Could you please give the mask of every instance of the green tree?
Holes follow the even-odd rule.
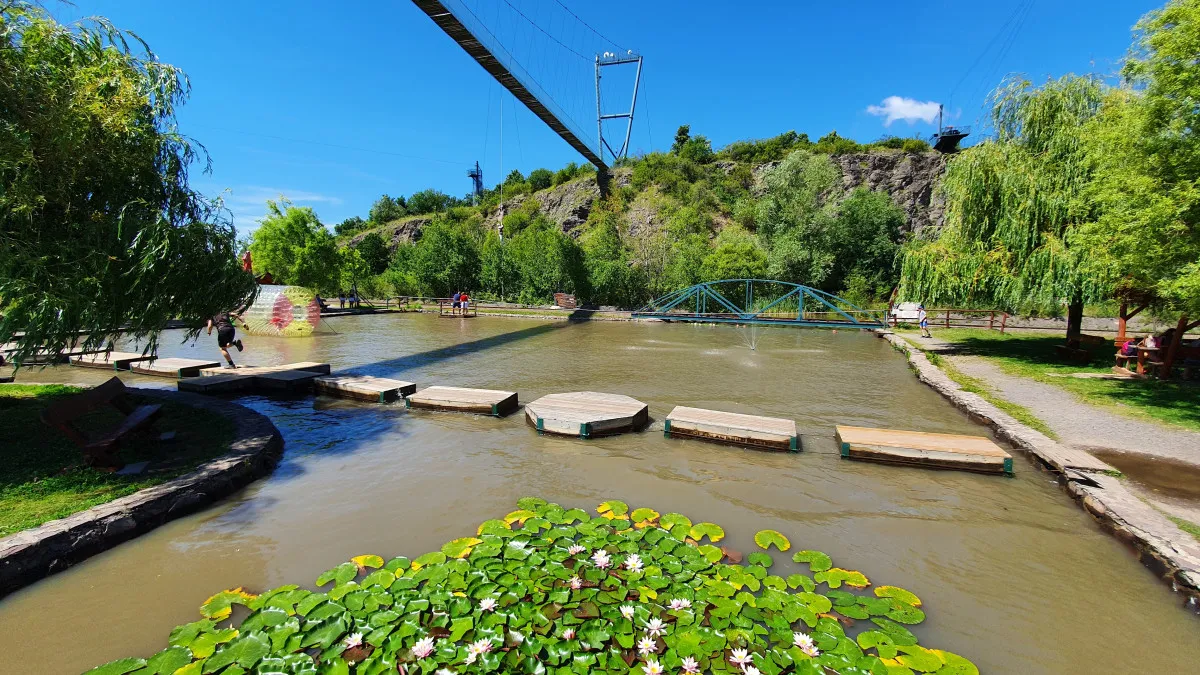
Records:
[[[388,248],[381,235],[375,231],[364,236],[354,247],[365,263],[368,275],[376,275],[382,273],[389,265],[389,253]]]
[[[506,250],[507,243],[499,237],[495,231],[489,231],[485,236],[480,249],[480,263],[479,282],[482,290],[505,301],[512,297],[516,297],[520,292],[520,278],[515,259]]]
[[[757,205],[754,218],[759,234],[771,245],[773,238],[788,232],[809,232],[823,228],[827,219],[821,219],[824,195],[830,193],[840,179],[840,172],[828,157],[803,150],[797,150],[792,152],[778,165],[763,176],[764,193]]]
[[[679,154],[690,139],[690,125],[680,125],[675,135],[671,151],[675,154]]]
[[[458,290],[475,290],[480,262],[478,246],[475,239],[464,225],[439,217],[423,229],[421,238],[415,246],[409,264],[409,268],[417,281],[422,294],[438,297],[448,297]]]
[[[208,158],[177,131],[176,108],[186,100],[190,85],[181,70],[159,61],[141,41],[100,19],[69,26],[59,25],[45,10],[25,2],[6,2],[0,10],[0,252],[0,336],[19,335],[13,361],[19,365],[36,349],[59,351],[82,337],[83,346],[97,349],[119,334],[144,339],[156,350],[159,332],[173,316],[196,326],[217,310],[236,308],[254,295],[254,281],[237,263],[236,234],[226,210],[189,188],[188,168]]]
[[[539,168],[531,172],[528,178],[528,183],[533,191],[539,191],[551,187],[554,180],[554,173],[544,168]]]
[[[268,214],[253,233],[250,247],[256,271],[260,273],[269,272],[277,283],[307,287],[328,294],[336,291],[340,279],[342,258],[334,237],[320,222],[315,212],[310,207],[297,207],[285,198],[278,201],[267,201]]]
[[[354,216],[344,220],[335,227],[335,234],[339,236],[348,236],[358,232],[368,227],[368,223],[358,216]]]
[[[408,198],[406,205],[409,214],[429,214],[444,211],[457,204],[457,200],[446,194],[436,190],[430,189],[415,193]]]
[[[1074,231],[1094,218],[1096,204],[1088,198],[1094,160],[1088,153],[1083,132],[1099,111],[1105,88],[1097,79],[1068,76],[1035,88],[1025,81],[1010,80],[995,93],[992,120],[997,137],[966,149],[949,162],[943,185],[947,199],[945,227],[936,242],[911,248],[903,260],[901,296],[941,304],[987,303],[1010,311],[1033,306],[1056,307],[1065,300],[1068,305],[1068,342],[1079,340],[1084,302],[1111,298],[1112,289],[1081,269],[1081,261],[1090,252],[1075,245]]]
[[[384,194],[379,199],[374,202],[369,211],[368,219],[373,224],[377,226],[395,220],[402,218],[408,214],[406,207],[406,200],[402,197],[392,198],[388,195]]]
[[[581,237],[590,293],[589,299],[597,304],[624,307],[636,306],[649,299],[646,292],[646,281],[641,269],[632,265],[629,254],[622,240],[618,225],[620,207],[612,204],[606,204],[593,212],[597,213],[587,232]]]
[[[708,281],[727,279],[752,279],[765,277],[767,270],[767,255],[754,236],[736,225],[730,225],[723,229],[714,242],[715,246],[710,254],[704,260],[702,271],[703,280]]]
[[[519,298],[521,302],[533,304],[549,302],[555,292],[575,293],[586,297],[586,271],[583,264],[583,254],[578,244],[555,225],[540,215],[527,227],[506,245],[506,255],[511,255],[519,277]]]

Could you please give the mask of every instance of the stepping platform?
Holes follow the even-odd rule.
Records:
[[[800,451],[800,442],[794,420],[678,406],[673,409],[664,422],[664,437],[688,437],[747,446],[779,450]]]
[[[502,416],[509,414],[517,409],[517,394],[513,392],[440,386],[433,386],[412,394],[405,399],[407,407],[412,408],[470,412]]]
[[[330,365],[326,363],[308,362],[298,362],[273,366],[244,366],[236,369],[236,373],[240,375],[256,375],[289,371],[305,371],[314,373],[318,375],[327,375],[331,372]],[[222,376],[230,373],[230,369],[222,368],[220,363],[214,363],[211,367],[200,370],[199,376]]]
[[[216,394],[231,393],[247,391],[255,387],[255,377],[233,374],[231,370],[228,374],[204,377],[193,377],[182,379],[177,383],[177,390],[203,394]]]
[[[536,427],[539,433],[548,433],[586,438],[595,436],[619,433],[639,429],[648,423],[648,407],[645,403],[624,395],[586,391],[550,394],[525,405],[527,421]]]
[[[413,383],[391,379],[368,376],[334,375],[318,376],[312,381],[318,392],[333,396],[382,403],[392,402],[415,393],[417,386]]]
[[[114,370],[129,370],[131,364],[135,362],[153,360],[155,356],[136,353],[113,351],[108,353],[104,352],[74,356],[70,358],[70,363],[75,366]]]
[[[844,426],[838,425],[835,430],[842,457],[877,462],[1011,475],[1013,471],[1011,455],[985,437]]]
[[[178,379],[198,376],[202,370],[220,366],[220,362],[178,358],[160,358],[147,361],[130,362],[129,369],[133,372],[147,375],[174,378]]]
[[[302,392],[311,390],[313,381],[318,377],[320,373],[303,370],[286,370],[254,374],[250,376],[257,387],[266,390],[294,392]]]

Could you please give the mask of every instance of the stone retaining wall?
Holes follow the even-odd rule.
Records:
[[[1042,464],[1059,475],[1060,481],[1071,495],[1110,532],[1133,548],[1142,562],[1162,579],[1187,597],[1186,604],[1195,611],[1200,609],[1200,544],[1159,512],[1132,494],[1119,480],[1106,472],[1114,472],[1111,467],[1082,450],[1062,445],[1041,433],[1022,424],[978,395],[964,390],[908,341],[888,331],[877,331],[878,335],[906,354],[912,368],[920,379],[974,419],[992,429],[999,438],[1031,454]]]
[[[135,394],[186,404],[226,416],[234,422],[235,436],[229,452],[176,479],[0,539],[0,597],[177,518],[194,512],[229,495],[272,470],[282,454],[283,440],[279,431],[267,417],[238,404],[188,393],[139,388],[133,388]]]

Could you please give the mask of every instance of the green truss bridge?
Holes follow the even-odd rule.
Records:
[[[780,281],[757,279],[731,279],[701,283],[665,295],[633,313],[634,318],[692,322],[798,326],[804,327],[877,329],[886,327],[886,314],[881,311],[864,310],[841,298],[811,287]]]

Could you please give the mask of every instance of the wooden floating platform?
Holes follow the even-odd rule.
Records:
[[[177,385],[178,391],[183,391],[204,394],[216,394],[240,392],[252,389],[255,385],[255,377],[234,374],[231,370],[228,374],[203,377],[192,377],[180,380]]]
[[[298,392],[311,390],[313,381],[320,375],[315,372],[304,370],[287,370],[262,373],[251,375],[257,388],[277,391]]]
[[[668,437],[680,436],[769,449],[799,451],[800,443],[794,420],[678,406],[667,416],[664,425],[664,435]]]
[[[178,358],[158,358],[147,361],[139,361],[130,363],[129,369],[133,372],[146,375],[175,378],[177,379],[198,376],[202,370],[221,366],[219,362]]]
[[[246,366],[237,368],[236,373],[242,375],[256,375],[292,371],[303,371],[310,372],[320,375],[328,375],[331,371],[329,363],[305,362],[292,363],[273,366]],[[218,362],[209,367],[201,370],[199,376],[222,376],[230,373],[230,369],[222,368]]]
[[[440,386],[433,386],[415,393],[406,398],[406,407],[413,408],[469,412],[503,416],[509,414],[517,409],[517,394],[513,392]]]
[[[332,396],[384,403],[392,402],[415,393],[417,386],[413,383],[391,379],[368,376],[334,375],[317,376],[313,381],[316,391]]]
[[[81,355],[71,357],[70,363],[75,366],[114,370],[128,370],[133,362],[153,360],[155,356],[136,353],[113,351]]]
[[[648,407],[645,403],[624,395],[586,391],[550,394],[525,405],[526,418],[539,432],[580,437],[584,438],[635,430],[645,426],[648,421]]]
[[[877,462],[1011,475],[1013,471],[1012,456],[986,437],[843,426],[837,425],[836,435],[843,457]]]

